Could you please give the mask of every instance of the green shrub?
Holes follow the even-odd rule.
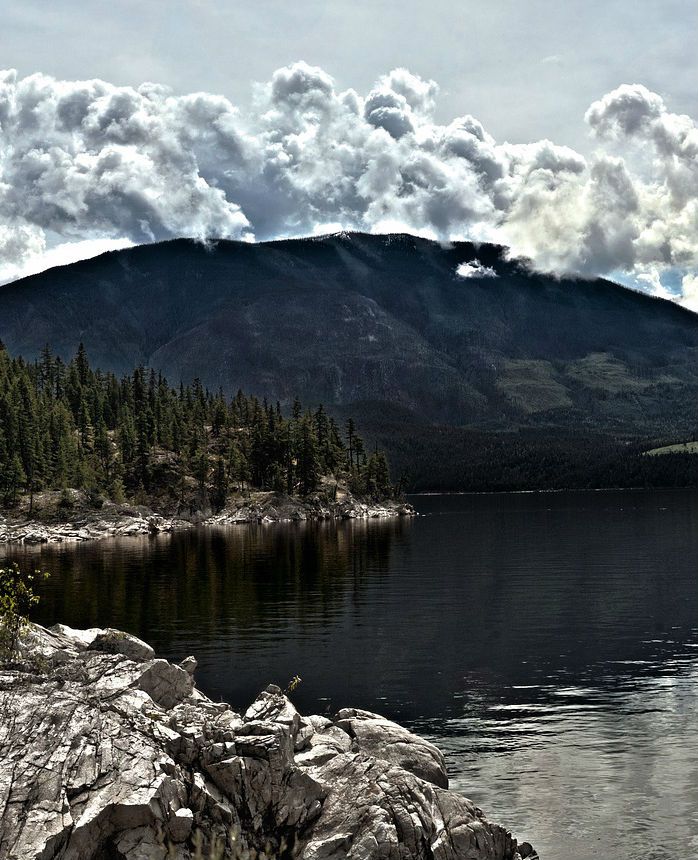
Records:
[[[285,690],[285,694],[288,695],[294,692],[302,682],[302,678],[296,674],[290,681]]]
[[[11,660],[17,653],[20,635],[28,624],[29,611],[39,602],[39,597],[34,590],[34,584],[40,580],[48,578],[49,574],[38,571],[24,571],[14,562],[8,566],[0,569],[0,661]]]

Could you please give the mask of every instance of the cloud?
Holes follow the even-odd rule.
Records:
[[[88,239],[57,244],[49,248],[42,242],[37,252],[17,258],[12,262],[9,255],[3,255],[2,228],[0,228],[0,258],[4,260],[0,265],[0,285],[17,279],[41,272],[48,268],[65,265],[96,256],[103,253],[132,246],[135,243],[128,239]]]
[[[653,121],[661,117],[666,112],[662,98],[641,85],[622,85],[598,101],[593,103],[587,112],[585,119],[599,137],[620,137],[638,134]]]
[[[322,233],[328,226],[377,232],[400,229],[446,241],[463,238],[501,242],[539,271],[587,276],[616,272],[637,276],[649,272],[679,271],[686,275],[683,293],[689,297],[698,265],[698,128],[690,117],[672,113],[660,96],[639,85],[624,85],[591,104],[585,119],[598,148],[591,159],[548,140],[515,145],[496,141],[476,118],[466,114],[443,124],[433,119],[438,87],[400,67],[379,78],[367,93],[339,89],[325,70],[300,62],[275,71],[268,83],[256,85],[251,109],[242,112],[225,97],[204,92],[176,95],[164,86],[118,87],[101,80],[63,81],[39,74],[21,78],[14,72],[0,72],[0,278],[35,268],[52,248],[85,241],[82,252],[116,242],[139,243],[174,237],[261,239]]]
[[[227,198],[223,190],[202,177],[195,147],[204,152],[209,141],[230,160],[231,149],[224,124],[226,108],[214,96],[173,98],[165,89],[146,85],[138,90],[115,87],[100,81],[62,82],[39,74],[19,80],[13,72],[0,75],[0,211],[4,224],[13,225],[20,235],[31,229],[45,237],[49,231],[65,239],[81,240],[99,235],[139,242],[160,239],[183,233],[203,239],[212,235],[235,237],[244,235],[250,226],[238,206]]]
[[[686,274],[682,280],[682,294],[681,303],[690,310],[698,313],[698,275],[694,274]]]
[[[461,278],[467,279],[478,278],[496,278],[499,276],[493,268],[485,266],[476,259],[474,261],[461,263],[456,269],[456,275]]]
[[[677,297],[675,293],[670,290],[662,283],[660,271],[656,266],[643,272],[638,272],[635,277],[636,285],[649,294],[660,298],[672,300]]]
[[[18,276],[30,265],[31,261],[43,259],[46,249],[46,244],[43,232],[40,228],[19,221],[15,220],[0,225],[0,273],[5,275],[0,282],[8,280]]]

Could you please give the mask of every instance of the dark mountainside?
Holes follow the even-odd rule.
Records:
[[[691,439],[698,426],[698,317],[674,304],[625,289],[606,281],[559,280],[531,273],[496,247],[457,243],[448,248],[418,237],[341,234],[324,238],[252,244],[219,241],[212,249],[184,240],[119,251],[34,276],[0,288],[0,337],[12,353],[36,358],[45,344],[68,360],[82,340],[94,365],[122,374],[139,362],[162,371],[172,383],[199,377],[206,386],[233,394],[240,388],[288,405],[296,395],[309,404],[323,403],[340,419],[351,410],[370,436],[388,448],[395,474],[407,469],[418,488],[486,488],[602,484],[607,470],[618,471],[619,458],[631,457],[611,483],[657,483],[645,473],[661,466],[642,463],[637,454],[651,442]],[[498,278],[459,278],[456,266],[475,259],[496,270]],[[686,456],[668,459],[683,477],[657,480],[661,483],[685,483]]]

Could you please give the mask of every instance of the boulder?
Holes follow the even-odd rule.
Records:
[[[344,709],[339,711],[335,719],[336,725],[348,733],[353,740],[355,749],[398,766],[441,788],[448,788],[448,778],[444,756],[435,745],[413,734],[397,724],[371,712],[355,709]]]
[[[115,654],[121,654],[137,662],[153,659],[155,653],[152,647],[132,634],[110,628],[106,628],[98,633],[92,640],[88,647],[92,650]]]
[[[194,673],[197,666],[197,661],[194,656],[190,655],[182,660],[179,664],[179,667],[185,671],[190,675],[193,676]]]

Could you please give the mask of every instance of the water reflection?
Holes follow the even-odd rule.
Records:
[[[554,858],[604,858],[681,860],[698,855],[698,662],[688,653],[667,663],[646,661],[640,677],[609,677],[605,686],[545,687],[521,692],[519,704],[493,705],[479,712],[468,707],[462,717],[440,726],[434,737],[448,754],[453,786],[464,791],[520,832],[530,832],[531,810],[534,801],[539,811],[532,833],[544,856]]]
[[[435,738],[447,750],[454,783],[490,811],[535,842],[546,858],[686,858],[698,855],[698,497],[695,491],[418,498],[419,519],[232,528],[78,546],[12,550],[53,571],[41,604],[41,620],[83,626],[119,625],[150,640],[162,654],[177,659],[194,652],[199,659],[198,682],[210,694],[243,705],[268,681],[284,684],[297,672],[304,680],[294,697],[302,710],[324,712],[349,704],[385,713]]]
[[[249,700],[268,679],[283,682],[315,661],[312,642],[326,638],[328,629],[360,603],[369,580],[380,582],[389,573],[391,544],[403,535],[410,522],[398,519],[374,522],[319,523],[188,531],[169,536],[129,538],[90,544],[12,548],[7,555],[51,571],[52,577],[43,589],[37,620],[49,625],[59,620],[79,627],[118,625],[152,642],[160,653],[176,659],[192,651],[200,661],[199,683],[214,696],[221,696],[241,704]],[[308,706],[327,696],[309,697]]]

